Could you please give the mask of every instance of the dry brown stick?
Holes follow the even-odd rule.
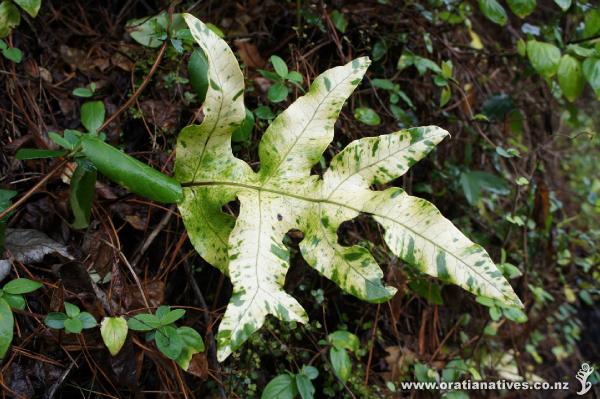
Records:
[[[55,174],[65,166],[68,162],[68,160],[64,160],[56,166],[52,170],[30,189],[21,197],[13,204],[6,209],[0,213],[0,220],[10,213],[22,204],[37,191]]]

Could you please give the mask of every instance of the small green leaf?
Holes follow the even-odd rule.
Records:
[[[373,61],[378,61],[380,60],[386,55],[387,51],[387,47],[386,42],[382,40],[378,40],[374,45],[372,51],[372,55]]]
[[[598,99],[600,99],[600,58],[587,58],[583,63],[583,74],[595,93]]]
[[[528,318],[527,316],[521,309],[513,307],[509,307],[511,308],[504,308],[503,311],[504,316],[508,319],[515,322],[519,323],[523,323],[527,322]]]
[[[13,47],[1,50],[4,57],[11,61],[15,63],[19,63],[21,62],[23,58],[23,54],[21,50],[17,48]]]
[[[367,125],[372,126],[376,126],[380,124],[381,120],[379,116],[375,110],[371,108],[367,107],[359,107],[354,110],[354,117],[359,121]]]
[[[170,311],[162,317],[157,315],[157,317],[159,317],[161,325],[168,325],[173,323],[178,320],[184,316],[186,312],[185,309],[176,309],[171,311]]]
[[[170,359],[175,360],[179,357],[183,349],[183,342],[181,338],[177,333],[177,329],[171,326],[167,326],[157,329],[155,336],[155,340],[157,347],[164,355]]]
[[[178,327],[177,332],[183,343],[183,349],[176,361],[183,370],[187,370],[190,362],[194,354],[204,351],[205,347],[202,338],[199,333],[195,330],[189,327]]]
[[[445,86],[444,88],[443,86],[440,96],[440,108],[443,107],[450,101],[451,97],[451,90],[449,86]]]
[[[268,98],[271,102],[276,103],[283,101],[287,98],[289,92],[287,86],[281,82],[277,82],[270,87],[267,94]]]
[[[433,304],[439,305],[443,305],[443,301],[440,288],[437,284],[431,282],[424,279],[417,279],[409,282],[409,288],[414,292],[428,301]]]
[[[584,23],[585,27],[582,36],[585,38],[591,38],[599,32],[600,32],[600,8],[594,8],[587,10],[584,16]]]
[[[489,310],[490,318],[494,321],[499,321],[502,315],[502,311],[499,307],[495,306],[493,306],[489,308]]]
[[[328,335],[327,339],[330,344],[334,347],[338,349],[347,349],[354,352],[358,351],[360,348],[360,341],[356,335],[344,330],[338,330],[333,333]]]
[[[93,315],[87,312],[81,312],[77,317],[82,323],[82,328],[84,329],[88,329],[93,328],[97,326],[97,322]]]
[[[70,318],[74,318],[76,317],[80,314],[80,310],[78,306],[75,305],[65,301],[64,303],[65,311],[66,315]]]
[[[531,14],[535,10],[536,6],[536,0],[506,0],[512,12],[520,18],[524,18]]]
[[[5,0],[0,3],[0,38],[3,38],[9,35],[13,28],[19,25],[20,21],[20,14],[18,9],[10,0]]]
[[[261,395],[261,399],[294,399],[298,393],[294,377],[287,374],[282,374],[272,379],[266,386]]]
[[[208,62],[204,52],[200,49],[195,49],[190,57],[188,64],[188,72],[191,85],[198,97],[199,102],[203,103],[205,99],[209,84],[208,79]]]
[[[302,374],[297,374],[299,375],[295,375],[295,379],[296,387],[302,399],[313,399],[315,392],[315,388],[311,380],[307,376]]]
[[[331,19],[334,25],[339,32],[344,33],[345,33],[348,25],[348,22],[344,14],[337,10],[333,10],[331,13]]]
[[[527,54],[530,61],[535,70],[543,76],[550,79],[557,71],[561,57],[560,50],[552,44],[535,40],[529,40],[527,43]]]
[[[32,292],[42,287],[41,283],[24,278],[19,278],[9,282],[3,287],[3,291],[6,293],[15,295],[20,294],[24,294]]]
[[[105,109],[103,101],[93,101],[84,103],[81,108],[81,116],[80,114],[82,125],[91,133],[96,133],[103,123],[105,118]]]
[[[13,329],[14,323],[13,314],[9,305],[3,298],[0,298],[0,359],[3,359],[9,348],[12,341],[13,335]]]
[[[39,11],[41,4],[41,0],[12,0],[16,3],[32,17],[36,17]]]
[[[385,79],[372,79],[371,82],[372,86],[386,90],[390,90],[390,91],[394,90],[395,86],[395,85],[391,80]]]
[[[268,106],[263,105],[256,108],[254,112],[257,118],[263,120],[270,120],[274,119],[275,116],[272,111]]]
[[[48,135],[51,140],[58,145],[66,149],[70,150],[74,149],[74,144],[62,136],[55,132],[48,132]]]
[[[80,334],[83,328],[83,323],[79,318],[75,317],[76,318],[67,318],[64,322],[64,327],[67,332],[71,333]]]
[[[312,366],[303,366],[300,373],[306,376],[311,380],[313,380],[317,378],[319,374],[318,369]]]
[[[96,169],[90,161],[85,160],[78,161],[78,165],[71,178],[70,191],[70,204],[74,219],[72,227],[76,229],[81,229],[85,228],[89,225],[97,175]]]
[[[67,319],[68,318],[66,314],[61,312],[51,312],[46,316],[44,321],[46,325],[50,328],[55,329],[61,329],[66,328],[64,324]]]
[[[584,78],[581,63],[575,58],[569,55],[564,55],[561,59],[557,73],[558,82],[563,94],[568,100],[572,102],[581,95],[584,87]]]
[[[81,87],[74,89],[72,92],[73,95],[78,97],[87,98],[92,97],[94,93],[93,92],[89,87]]]
[[[554,0],[554,1],[563,11],[567,11],[571,6],[572,2],[572,0]]]
[[[304,80],[302,75],[299,72],[295,71],[290,71],[287,76],[286,79],[296,84],[302,84]]]
[[[352,369],[352,365],[351,360],[346,350],[333,347],[330,350],[330,359],[335,375],[344,383],[347,381],[351,374]]]
[[[144,314],[139,314],[127,320],[128,325],[130,330],[141,331],[150,331],[157,328],[161,326],[159,319],[154,315],[146,313],[142,313]]]
[[[270,58],[270,60],[276,73],[282,78],[286,78],[288,74],[288,68],[284,60],[278,56],[273,54]]]
[[[122,317],[106,317],[102,320],[100,329],[102,338],[104,343],[109,350],[112,356],[116,356],[123,346],[127,338],[128,328],[127,321]]]
[[[254,126],[255,122],[254,114],[246,107],[246,116],[244,120],[238,129],[233,132],[232,137],[232,141],[237,143],[242,142],[247,142],[250,140]]]
[[[504,8],[495,0],[478,0],[480,9],[485,16],[490,20],[495,23],[502,26],[506,24],[508,20],[508,17]]]
[[[19,149],[15,155],[15,158],[19,160],[42,159],[47,158],[51,158],[63,156],[67,154],[67,150],[48,150],[29,148],[22,148],[24,149]]]
[[[15,295],[4,292],[2,296],[3,299],[8,303],[11,308],[15,309],[24,310],[26,305],[25,299],[24,299],[23,295]]]

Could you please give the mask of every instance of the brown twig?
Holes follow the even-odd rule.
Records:
[[[68,160],[64,160],[56,166],[45,176],[14,203],[6,209],[0,213],[0,220],[13,211],[21,205],[30,197],[44,185],[50,178],[64,167],[68,162]]]

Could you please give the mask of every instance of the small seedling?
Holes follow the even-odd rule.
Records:
[[[204,344],[201,336],[193,329],[189,327],[178,327],[173,324],[184,316],[186,310],[180,309],[171,310],[170,306],[158,306],[155,314],[147,313],[141,313],[127,320],[127,324],[130,330],[147,332],[146,339],[150,341],[154,341],[160,352],[170,359],[175,360],[183,370],[187,370],[192,357],[195,354],[204,351]]]
[[[289,71],[288,67],[283,59],[276,55],[274,55],[269,58],[275,72],[263,70],[258,70],[261,75],[267,79],[268,79],[275,83],[268,89],[267,96],[272,103],[276,103],[284,101],[288,97],[289,91],[288,84],[293,84],[303,91],[302,87],[303,77],[298,71]]]
[[[47,315],[45,319],[45,324],[52,329],[63,329],[67,332],[77,334],[81,333],[83,329],[88,329],[96,327],[97,325],[96,319],[89,312],[81,312],[79,307],[68,302],[64,302],[65,312],[52,312]]]
[[[0,360],[4,357],[12,341],[13,335],[14,318],[12,309],[24,310],[26,305],[25,299],[23,295],[33,292],[42,286],[41,283],[24,278],[19,278],[6,283],[0,291]]]

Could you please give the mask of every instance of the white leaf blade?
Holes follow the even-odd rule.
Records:
[[[332,159],[330,168],[326,172],[324,176],[325,185],[324,192],[331,197],[336,191],[354,191],[353,186],[367,188],[373,184],[382,184],[387,183],[401,176],[414,164],[425,156],[442,140],[449,135],[447,131],[436,126],[428,126],[408,129],[381,136],[364,138],[353,141]]]
[[[393,188],[382,192],[377,192],[363,205],[363,210],[371,214],[385,229],[384,239],[394,254],[425,273],[460,286],[473,294],[497,299],[510,306],[523,306],[509,284],[482,247],[472,242],[448,220],[442,216],[438,209],[426,200],[410,196],[398,188]]]
[[[268,128],[260,142],[259,153],[261,168],[259,173],[261,181],[266,184],[271,180],[290,180],[308,177],[312,166],[317,162],[333,138],[334,130],[334,125],[345,101],[360,82],[371,61],[366,57],[358,58],[343,66],[332,68],[317,77],[311,86],[307,94],[299,98],[274,120]]]
[[[230,278],[233,285],[233,294],[217,333],[218,349],[217,357],[222,360],[243,343],[255,331],[261,327],[267,315],[271,314],[285,321],[307,322],[307,316],[301,305],[283,290],[285,276],[289,267],[289,253],[282,241],[285,234],[293,225],[286,210],[293,206],[303,206],[290,199],[286,199],[272,193],[250,190],[243,190],[238,195],[240,202],[240,213],[229,239],[229,264]]]

